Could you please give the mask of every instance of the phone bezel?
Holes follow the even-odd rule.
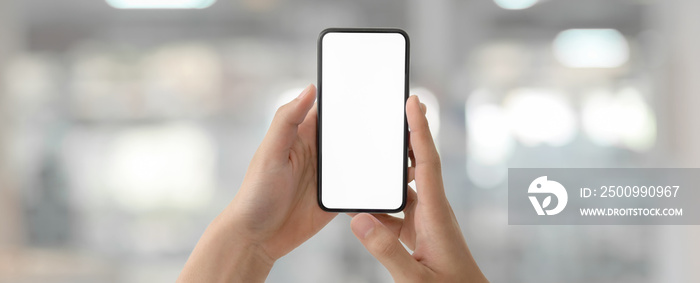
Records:
[[[357,212],[380,213],[394,213],[402,211],[406,205],[407,199],[408,151],[409,134],[405,108],[408,97],[409,85],[408,86],[410,64],[410,42],[408,34],[403,29],[393,28],[328,28],[321,32],[318,39],[317,56],[317,108],[318,112],[317,117],[317,196],[318,204],[322,210],[329,212]],[[323,89],[322,82],[322,45],[324,36],[329,33],[394,33],[401,34],[405,40],[405,59],[404,102],[404,138],[403,151],[406,153],[403,157],[403,176],[402,203],[397,209],[363,209],[343,208],[339,209],[326,207],[323,203],[322,198],[321,172],[322,157],[321,153],[322,145],[321,137],[322,133],[321,128],[322,118],[322,93]]]

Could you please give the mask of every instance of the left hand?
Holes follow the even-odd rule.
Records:
[[[317,150],[316,139],[317,111],[314,104],[316,89],[310,84],[296,99],[279,108],[265,137],[252,159],[240,190],[230,204],[210,225],[190,257],[180,277],[180,282],[197,281],[261,281],[265,279],[274,261],[288,253],[315,234],[337,215],[333,213],[324,212],[317,204]]]

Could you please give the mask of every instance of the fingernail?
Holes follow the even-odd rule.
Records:
[[[361,214],[356,216],[357,219],[355,220],[356,224],[352,227],[354,227],[353,231],[356,235],[362,239],[366,238],[367,235],[374,229],[375,225],[374,221],[373,221],[369,215],[365,214]]]
[[[304,97],[309,93],[310,93],[311,87],[312,89],[313,84],[309,84],[299,95],[297,98],[298,99],[300,99]]]

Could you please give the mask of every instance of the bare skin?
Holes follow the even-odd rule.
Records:
[[[411,129],[410,136],[411,150],[410,155],[413,167],[409,169],[409,181],[415,178],[417,192],[409,188],[407,205],[404,211],[404,220],[384,214],[371,215],[365,213],[354,215],[351,225],[353,232],[371,254],[387,268],[396,282],[488,282],[474,260],[465,241],[456,218],[445,195],[442,178],[440,159],[432,138],[425,115],[426,109],[416,96],[411,96],[407,102],[406,111],[409,125]],[[410,254],[401,244],[399,240],[414,252]]]
[[[197,244],[180,275],[177,282],[264,282],[275,261],[290,252],[321,230],[336,214],[322,211],[317,204],[316,109],[314,104],[315,87],[311,84],[295,99],[279,109],[263,141],[253,157],[239,192],[219,216],[210,224]],[[487,282],[471,255],[444,193],[439,160],[425,117],[425,108],[414,95],[407,102],[407,117],[411,128],[412,162],[416,166],[409,169],[409,177],[416,180],[418,193],[409,188],[405,220],[383,215],[356,214],[351,223],[352,230],[369,251],[387,268],[397,282]],[[412,256],[399,244],[399,239],[415,252]]]
[[[263,141],[253,157],[239,192],[225,209],[209,226],[194,249],[177,282],[263,282],[275,261],[288,253],[314,235],[337,215],[322,211],[317,204],[316,156],[316,127],[315,86],[309,85],[296,99],[281,107],[277,112]]]

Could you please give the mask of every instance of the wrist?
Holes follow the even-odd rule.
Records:
[[[246,243],[242,244],[239,244],[237,248],[232,249],[232,253],[236,255],[231,258],[230,267],[236,267],[231,269],[231,279],[235,282],[264,282],[268,275],[274,263],[273,259],[269,257],[259,244],[251,243]]]
[[[264,282],[272,267],[275,260],[268,255],[260,243],[236,230],[235,224],[218,216],[208,227],[195,248],[177,282]]]
[[[218,236],[220,244],[219,249],[223,254],[221,260],[228,263],[226,273],[231,273],[229,278],[235,282],[264,282],[276,260],[269,256],[262,244],[242,229],[240,225],[230,219],[219,218],[212,223],[213,229]]]

